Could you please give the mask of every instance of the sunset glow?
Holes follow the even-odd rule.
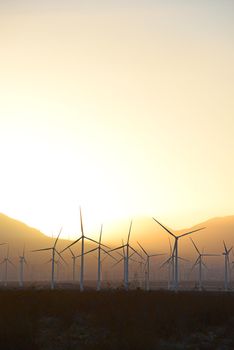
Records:
[[[121,219],[144,216],[157,216],[176,229],[191,226],[211,217],[233,214],[234,178],[234,105],[233,90],[234,72],[233,17],[234,3],[230,1],[138,1],[134,4],[130,1],[101,1],[98,7],[93,0],[81,1],[77,6],[75,1],[2,1],[0,5],[0,37],[1,57],[0,102],[1,198],[0,211],[38,228],[49,235],[63,225],[65,235],[75,235],[79,230],[79,205],[83,208],[85,227],[98,233],[99,224]]]

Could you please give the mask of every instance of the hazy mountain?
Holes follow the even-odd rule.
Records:
[[[234,214],[233,216],[229,216],[213,218],[186,229],[179,230],[175,230],[171,227],[168,226],[167,222],[161,221],[159,217],[158,220],[172,232],[177,235],[203,227],[205,227],[205,229],[190,236],[185,237],[180,240],[180,245],[182,249],[182,253],[187,255],[194,250],[189,237],[192,237],[197,244],[199,248],[209,251],[221,252],[223,248],[223,239],[228,246],[234,244]],[[131,242],[135,245],[137,240],[139,242],[152,252],[162,250],[164,251],[169,249],[168,237],[173,244],[173,238],[151,218],[140,218],[133,221],[131,237]],[[114,235],[115,242],[119,242],[120,244],[122,238],[126,241],[128,232],[129,222],[122,222],[119,226]],[[186,250],[183,251],[184,245],[186,246]]]
[[[37,229],[30,227],[23,223],[17,220],[11,218],[3,214],[0,214],[0,243],[9,243],[10,251],[11,254],[16,254],[16,250],[19,255],[22,251],[25,244],[26,250],[31,250],[44,247],[50,247],[55,240],[45,235]]]
[[[9,247],[9,257],[16,267],[16,268],[9,264],[9,279],[17,279],[19,255],[21,255],[25,245],[25,254],[26,258],[29,263],[25,270],[26,276],[35,279],[47,279],[50,272],[50,265],[48,262],[51,258],[51,251],[39,252],[32,252],[32,250],[50,247],[52,247],[56,238],[51,238],[45,235],[37,229],[30,227],[19,221],[11,218],[3,214],[0,214],[0,243],[8,243],[8,244],[0,246],[0,264],[7,254],[8,245]],[[72,242],[70,240],[59,239],[57,247],[58,251],[62,250],[62,249]],[[68,267],[64,266],[60,269],[63,270],[63,276],[66,272],[67,279],[70,277]],[[2,264],[0,266],[0,279],[4,279],[4,268]],[[68,250],[64,256],[69,264],[71,255]],[[73,251],[77,256],[79,253],[79,247],[75,246]],[[89,243],[87,249],[91,247]]]
[[[10,250],[10,257],[16,266],[18,263],[18,258],[22,251],[25,243],[26,257],[30,264],[26,273],[28,278],[33,279],[48,279],[50,272],[50,264],[47,263],[51,257],[51,252],[32,253],[31,250],[40,248],[51,247],[55,240],[45,235],[41,232],[5,215],[0,214],[0,243],[8,242]],[[201,252],[204,248],[204,252],[221,254],[223,250],[223,239],[229,248],[234,242],[234,216],[228,216],[210,219],[186,230],[174,231],[170,228],[176,235],[202,227],[207,227],[202,231],[198,232],[191,235]],[[130,243],[136,248],[138,240],[149,253],[156,253],[161,252],[167,255],[155,259],[155,264],[159,265],[162,261],[166,259],[169,253],[169,243],[168,238],[170,237],[172,245],[175,240],[154,221],[150,218],[140,218],[133,221],[132,231]],[[120,245],[123,238],[126,243],[129,225],[129,221],[120,222],[114,227],[105,227],[103,238],[105,243],[113,246]],[[196,257],[196,252],[188,235],[179,241],[179,254],[184,257],[189,258],[192,263]],[[86,274],[91,278],[95,276],[96,270],[96,262],[95,253],[86,259]],[[61,267],[60,276],[62,278],[71,279],[71,256],[68,250],[64,256],[69,265]],[[103,272],[107,274],[111,274],[113,262],[107,259],[103,265]],[[208,265],[223,264],[223,257],[221,256],[213,258],[208,258]],[[58,250],[60,250],[68,245],[71,241],[60,239],[58,243]],[[11,279],[17,279],[17,269],[10,267],[9,275]],[[2,261],[7,251],[7,245],[0,247],[0,255]],[[79,244],[73,247],[76,256],[80,253],[80,247]],[[89,250],[93,245],[87,244],[85,249]],[[116,270],[122,271],[120,263]],[[0,273],[3,277],[3,265]],[[79,258],[76,263],[79,264]],[[166,222],[162,223],[167,226]]]

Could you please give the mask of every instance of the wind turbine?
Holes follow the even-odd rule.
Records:
[[[210,256],[220,256],[217,254],[208,254],[200,253],[199,249],[198,248],[192,239],[193,238],[190,238],[192,243],[196,250],[198,254],[198,257],[193,266],[192,269],[197,265],[199,266],[199,290],[202,291],[202,266],[207,267],[203,261],[203,257]]]
[[[109,251],[109,252],[116,251],[122,249],[123,249],[123,257],[119,262],[123,260],[124,260],[124,287],[126,291],[129,289],[129,260],[130,256],[129,253],[129,249],[130,249],[135,253],[141,257],[139,253],[129,244],[131,231],[132,227],[132,221],[131,221],[128,234],[127,243],[122,242],[122,245]],[[125,251],[126,248],[126,253]]]
[[[205,229],[205,227],[200,228],[192,231],[187,232],[178,236],[177,236],[173,233],[167,228],[154,218],[152,219],[155,221],[165,230],[172,236],[173,236],[175,240],[174,247],[174,255],[175,253],[174,260],[174,290],[177,291],[178,289],[178,278],[179,274],[178,265],[178,243],[179,239],[187,235],[189,235],[195,232]]]
[[[58,282],[60,274],[60,268],[62,267],[62,263],[60,261],[60,257],[61,259],[60,255],[58,258],[54,260],[54,264],[56,267],[55,271],[56,275],[56,281]],[[46,262],[46,264],[49,263],[53,262],[52,261],[52,257],[50,260]],[[65,260],[64,261],[66,264]]]
[[[232,247],[228,250],[224,241],[223,242],[224,248],[224,252],[222,253],[224,256],[224,262],[225,272],[224,270],[225,278],[224,284],[225,288],[225,291],[228,291],[230,282],[230,264],[229,255],[233,247]]]
[[[166,265],[168,265],[168,290],[173,289],[175,285],[175,248],[175,244],[172,250],[172,247],[171,242],[168,236],[169,241],[170,253],[169,258],[161,264],[160,268],[162,268]],[[178,260],[185,261],[189,261],[179,256],[178,255]]]
[[[112,265],[112,269],[113,268],[123,261],[125,263],[123,264],[124,270],[124,287],[126,290],[126,256],[124,248],[125,248],[124,241],[122,246],[121,246],[123,250],[123,254],[121,253],[117,253],[122,257],[116,263]],[[145,259],[141,256],[141,254],[137,252],[141,259],[141,261],[136,261],[131,257],[136,253],[134,252],[133,252],[129,255],[128,260],[138,263],[141,269],[144,263],[145,262],[141,262]],[[110,251],[114,251],[116,249],[114,249]],[[143,273],[143,268],[141,272]],[[145,266],[144,267],[145,269]]]
[[[101,267],[103,260],[108,256],[107,255],[109,256],[113,259],[116,260],[110,253],[103,248],[101,247],[104,246],[101,242],[102,238],[103,226],[102,224],[101,227],[100,232],[98,245],[97,247],[90,250],[84,253],[83,255],[86,255],[92,252],[97,251],[98,251],[98,255],[97,260],[98,260],[97,273],[97,285],[96,290],[99,291],[101,290]],[[107,253],[106,257],[103,259],[101,259],[101,252],[104,252],[106,255]],[[81,257],[81,255],[79,255],[75,258],[80,257]],[[107,247],[108,249],[110,248],[108,247]]]
[[[62,231],[62,228],[61,228],[53,246],[48,248],[44,248],[31,251],[33,252],[46,251],[52,251],[51,266],[51,289],[53,290],[55,287],[55,255],[58,254],[64,262],[65,262],[64,258],[61,255],[57,250],[56,247],[59,237]]]
[[[171,288],[174,284],[175,277],[174,270],[175,265],[174,263],[175,255],[174,248],[172,249],[171,241],[169,237],[168,236],[170,251],[170,257],[171,257],[168,263],[168,271],[169,275],[168,282],[168,289],[172,289]]]
[[[88,240],[97,244],[99,244],[99,242],[96,241],[84,235],[83,223],[82,216],[81,207],[79,211],[80,213],[80,219],[81,235],[79,238],[62,250],[61,253],[68,249],[72,246],[80,241],[81,241],[81,252],[80,256],[81,260],[80,267],[80,290],[81,292],[84,291],[84,254],[85,256],[84,246],[85,240]],[[100,243],[102,245],[104,246],[104,245]]]
[[[72,256],[72,277],[73,283],[75,282],[75,278],[76,266],[76,260],[78,257],[79,256],[75,256],[74,252],[69,248],[69,250]]]
[[[145,266],[144,259],[141,253],[139,253],[141,257],[141,260],[139,262],[139,285],[140,289],[142,289],[143,283],[143,275],[145,275]],[[145,281],[145,278],[144,279]],[[146,289],[146,286],[145,287]]]
[[[19,256],[19,286],[22,288],[24,285],[24,264],[27,264],[27,262],[25,258],[25,248],[24,246],[22,256]]]
[[[1,263],[2,265],[5,264],[5,275],[4,286],[7,287],[8,281],[8,263],[9,263],[14,267],[16,267],[9,258],[9,246],[8,244],[7,252],[6,256]]]
[[[150,285],[149,281],[150,275],[150,258],[158,256],[166,255],[164,254],[153,254],[149,255],[139,242],[137,242],[140,247],[146,256],[146,290],[149,291],[150,289]]]

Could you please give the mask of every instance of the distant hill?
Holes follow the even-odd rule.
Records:
[[[32,278],[47,279],[50,268],[50,264],[47,263],[51,257],[51,252],[30,252],[33,250],[43,248],[52,247],[54,243],[55,239],[48,237],[38,230],[27,225],[17,220],[11,218],[3,214],[0,214],[0,243],[9,243],[5,245],[0,246],[0,264],[4,258],[5,258],[9,244],[9,256],[12,262],[16,265],[15,270],[10,264],[9,269],[9,279],[17,279],[19,255],[21,255],[25,245],[25,254],[26,258],[29,263],[25,270],[27,277]],[[72,242],[63,239],[59,239],[57,248],[58,252]],[[0,265],[0,280],[4,278],[4,272],[3,265]],[[70,258],[69,254],[66,254],[66,259]]]
[[[9,243],[10,250],[11,254],[16,254],[16,250],[18,253],[22,252],[24,244],[26,246],[26,250],[31,250],[36,249],[47,246],[49,247],[53,244],[54,240],[51,238],[45,235],[37,229],[30,227],[23,223],[17,220],[11,218],[3,214],[0,214],[0,243]],[[64,242],[66,241],[62,240],[64,244]]]
[[[169,227],[167,223],[157,218],[159,221],[176,235],[195,230],[202,227],[206,227],[205,229],[190,236],[185,237],[180,240],[180,247],[186,246],[186,250],[182,253],[188,255],[194,251],[189,238],[192,237],[199,247],[206,249],[204,250],[221,252],[223,248],[223,239],[228,246],[234,245],[234,214],[233,216],[229,216],[213,218],[186,229],[178,230],[173,230],[173,227]],[[139,218],[133,221],[131,237],[131,242],[135,245],[137,240],[138,241],[151,252],[164,250],[168,250],[169,245],[168,240],[168,236],[173,243],[173,238],[151,218],[142,218]],[[120,243],[122,238],[126,241],[127,238],[129,222],[126,221],[118,224],[119,226],[114,235],[115,241]],[[189,245],[186,244],[187,241]]]
[[[51,257],[51,252],[42,252],[32,253],[31,251],[35,249],[50,247],[54,244],[54,240],[36,229],[32,228],[21,222],[13,219],[3,214],[0,214],[0,243],[8,242],[10,250],[10,257],[14,264],[17,265],[17,269],[9,267],[9,275],[11,279],[17,279],[18,257],[22,252],[24,244],[26,251],[26,257],[29,262],[26,273],[28,278],[33,279],[48,279],[50,274],[50,264],[47,263]],[[223,250],[223,241],[224,239],[228,247],[234,245],[234,216],[230,216],[213,218],[185,230],[178,231],[174,231],[170,228],[176,235],[202,227],[207,227],[202,231],[198,232],[191,235],[201,251],[204,249],[204,252],[221,254]],[[167,258],[169,251],[169,236],[173,245],[173,238],[154,221],[150,218],[139,218],[133,221],[132,233],[130,242],[136,249],[138,240],[149,253],[156,253],[161,252],[167,254],[163,257],[155,258],[158,265]],[[128,232],[129,222],[120,222],[114,227],[105,227],[103,238],[105,243],[113,247],[121,244],[122,237],[126,241]],[[179,254],[184,257],[194,261],[197,253],[191,243],[189,236],[181,239],[179,243]],[[95,276],[96,272],[96,262],[95,253],[86,258],[86,274],[91,278]],[[60,278],[71,279],[71,266],[61,267]],[[103,268],[106,274],[112,274],[111,266],[114,265],[112,261],[106,259]],[[215,258],[210,258],[207,263],[211,264],[223,264],[223,256]],[[59,252],[71,242],[67,240],[60,239],[58,243]],[[5,257],[7,246],[0,246],[0,262]],[[71,256],[68,250],[64,255],[67,262],[71,264]],[[80,252],[80,245],[78,244],[72,248],[77,256]],[[0,264],[0,279],[3,278],[3,266]],[[93,245],[88,243],[85,250],[89,250]],[[111,238],[110,232],[113,232],[113,241]],[[167,222],[161,222],[166,226]],[[117,270],[122,268],[120,264]],[[79,264],[79,258],[76,263]]]

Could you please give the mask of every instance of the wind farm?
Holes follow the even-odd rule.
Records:
[[[1,263],[2,282],[0,288],[6,287],[13,288],[30,288],[34,286],[38,288],[78,289],[82,292],[86,290],[108,290],[122,289],[126,291],[139,289],[148,291],[153,290],[191,291],[198,290],[229,292],[233,290],[234,279],[231,259],[232,247],[230,237],[225,241],[217,237],[218,242],[211,251],[199,250],[199,241],[204,242],[204,236],[212,238],[215,220],[207,221],[190,229],[175,231],[166,227],[154,218],[147,218],[147,222],[152,223],[152,232],[142,232],[142,228],[137,231],[138,220],[130,220],[130,224],[126,223],[128,227],[126,242],[124,242],[125,232],[120,232],[114,243],[104,239],[108,232],[103,237],[103,230],[104,224],[100,225],[99,233],[85,235],[82,211],[79,207],[80,230],[81,234],[77,240],[61,239],[62,227],[55,239],[43,236],[47,243],[32,244],[22,241],[23,251],[19,254],[19,258],[9,253],[14,246],[13,241],[2,244],[2,253],[4,257]],[[179,238],[183,238],[182,244],[179,253],[178,242]],[[172,245],[170,239],[171,235],[175,241]],[[196,235],[196,239],[190,238],[191,234]],[[148,244],[149,237],[152,243]],[[204,259],[209,260],[208,265]],[[153,225],[156,221],[158,226]],[[169,241],[169,252],[167,242]],[[118,245],[119,240],[122,244]]]
[[[234,70],[234,2],[230,0],[185,1],[181,0],[84,0],[1,0],[0,5],[0,154],[0,350],[234,350],[234,161],[234,99],[233,92]]]
[[[154,347],[159,349],[182,348],[198,348],[207,344],[213,348],[219,348],[226,338],[227,349],[232,349],[234,339],[231,332],[234,309],[233,301],[234,291],[231,262],[232,246],[220,237],[220,254],[201,251],[199,242],[213,221],[208,221],[197,228],[175,232],[159,224],[155,231],[155,221],[151,217],[154,229],[152,233],[154,243],[149,246],[145,243],[146,235],[141,232],[142,238],[135,240],[134,229],[137,223],[132,219],[129,224],[126,243],[118,246],[105,242],[103,231],[104,225],[100,226],[99,232],[92,236],[83,234],[85,225],[80,207],[79,212],[81,236],[73,241],[61,239],[62,228],[55,238],[50,238],[52,244],[47,244],[47,248],[30,249],[30,242],[26,243],[19,257],[17,270],[14,262],[18,257],[14,257],[9,248],[14,242],[3,244],[2,249],[7,251],[2,263],[2,283],[0,287],[0,305],[3,317],[7,319],[8,329],[3,322],[4,338],[0,335],[0,342],[6,344],[6,349],[16,345],[23,349],[37,348],[42,349],[48,346],[65,349],[69,346],[85,349],[96,349],[108,347],[128,349],[129,343],[132,348],[136,346],[140,349]],[[187,256],[181,244],[180,252],[175,253],[176,241],[164,251],[158,249],[161,240],[165,240],[166,248],[171,236],[184,237],[192,252],[196,251],[195,262]],[[212,278],[210,261],[217,258],[221,273],[211,284]],[[41,255],[37,263],[39,270],[48,269],[48,280],[36,279],[35,258]],[[89,237],[83,251],[83,273],[80,274],[82,245],[79,254],[75,243]],[[8,317],[14,311],[16,315],[24,314],[24,321],[16,325],[15,317]],[[163,278],[160,274],[162,265],[171,269]],[[119,276],[112,277],[113,265],[119,268]],[[180,333],[176,327],[168,327],[173,321],[180,322]],[[91,271],[84,269],[91,261],[92,279],[86,275]],[[176,288],[176,272],[175,255],[178,260],[178,279]],[[190,272],[186,281],[183,276],[185,266]],[[191,275],[198,265],[198,274],[191,281]],[[78,275],[83,276],[83,287],[81,290]],[[29,273],[31,265],[34,265],[35,275]],[[127,342],[123,341],[121,333],[125,332]],[[9,272],[14,273],[16,277],[9,279]],[[12,331],[18,329],[15,337],[11,337]],[[30,323],[34,322],[35,326],[29,331]],[[209,259],[208,267],[202,259]],[[196,240],[189,237],[193,232]],[[208,269],[205,277],[203,267]],[[123,231],[119,239],[127,234]],[[62,265],[66,274],[62,275]],[[217,274],[218,264],[214,269]],[[213,241],[212,230],[210,236]],[[206,322],[202,323],[205,316]],[[163,228],[163,234],[159,235]],[[168,236],[164,233],[166,229]]]

